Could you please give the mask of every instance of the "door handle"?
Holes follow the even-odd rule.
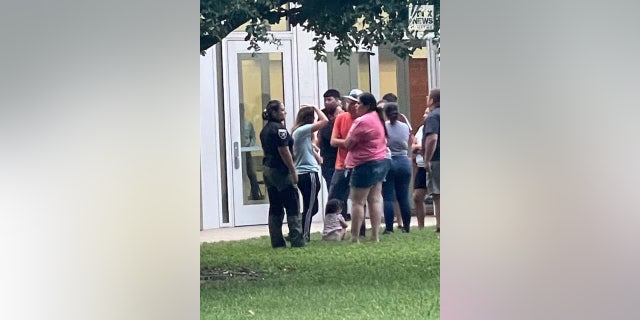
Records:
[[[234,154],[234,165],[235,169],[239,169],[240,167],[240,166],[239,147],[238,142],[234,142],[233,150]]]

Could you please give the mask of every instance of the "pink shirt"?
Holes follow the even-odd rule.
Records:
[[[384,127],[379,118],[377,112],[370,112],[354,120],[348,135],[355,142],[348,151],[346,162],[346,168],[352,168],[366,162],[385,159],[387,149],[385,133]]]

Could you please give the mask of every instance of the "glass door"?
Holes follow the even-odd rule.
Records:
[[[228,81],[225,86],[225,110],[229,113],[227,131],[227,157],[229,172],[233,173],[228,181],[229,201],[235,226],[268,224],[268,197],[262,174],[262,160],[264,155],[259,136],[264,124],[261,113],[268,101],[276,99],[284,102],[287,112],[286,124],[289,129],[294,122],[292,73],[291,42],[283,39],[280,46],[262,44],[258,54],[247,50],[247,41],[227,41],[227,51],[228,63],[225,67]]]

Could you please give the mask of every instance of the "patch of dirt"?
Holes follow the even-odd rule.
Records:
[[[219,281],[223,281],[231,279],[241,279],[249,281],[253,281],[264,280],[264,276],[260,273],[246,268],[241,267],[236,269],[201,269],[200,276],[200,283],[214,282]]]

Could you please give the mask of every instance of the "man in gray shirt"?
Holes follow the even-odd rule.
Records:
[[[432,89],[429,95],[428,104],[431,111],[425,120],[423,131],[423,143],[425,166],[427,173],[427,190],[433,199],[435,206],[436,228],[436,232],[440,232],[440,89]]]

